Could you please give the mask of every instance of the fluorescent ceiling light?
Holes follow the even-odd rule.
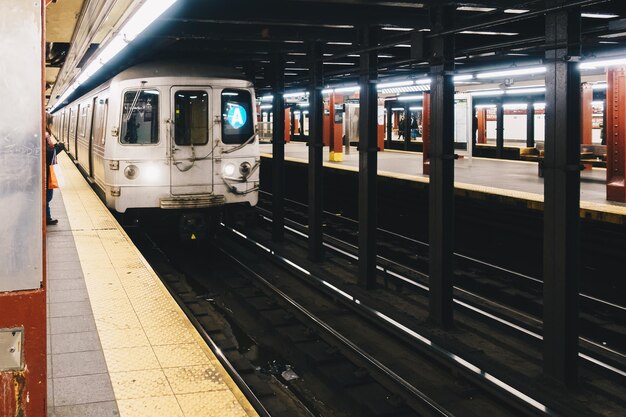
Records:
[[[503,104],[503,108],[509,110],[516,110],[527,109],[528,106],[527,103],[505,103],[507,104]]]
[[[505,91],[501,90],[482,90],[480,91],[476,91],[470,92],[471,97],[472,96],[494,96],[503,95]]]
[[[514,36],[519,35],[519,33],[507,32],[484,31],[474,31],[469,30],[465,31],[461,31],[460,33],[463,34],[484,35],[492,36],[496,35],[505,36]]]
[[[383,27],[380,29],[387,31],[404,31],[402,32],[410,31],[414,30],[414,28],[398,27]]]
[[[477,109],[495,108],[498,107],[494,104],[479,104],[474,107]]]
[[[457,9],[455,10],[461,11],[480,12],[490,12],[496,10],[495,8],[482,7],[464,6],[460,6],[462,7],[457,7]]]
[[[120,52],[160,16],[174,4],[178,0],[146,0],[122,26],[116,33],[116,34],[97,50],[95,55],[81,72],[74,84],[68,88],[52,109],[56,109],[79,85],[85,82]]]
[[[418,106],[414,107],[409,107],[409,111],[410,110],[414,111],[423,110],[423,107],[421,106]]]
[[[603,13],[581,13],[581,17],[588,18],[603,19],[607,19],[619,17],[619,15]]]
[[[325,89],[320,92],[323,94],[329,94],[333,93],[334,90],[331,88],[329,89]]]
[[[398,44],[396,45],[395,46],[395,47],[404,48],[409,48],[412,46],[408,44]]]
[[[542,66],[540,67],[531,67],[511,69],[481,73],[477,74],[476,78],[500,78],[513,76],[520,75],[532,75],[544,73],[546,72],[546,67]]]
[[[393,94],[408,93],[413,92],[426,91],[430,90],[430,85],[426,85],[422,84],[423,85],[413,85],[401,87],[386,88],[379,90],[382,94]]]
[[[408,96],[402,96],[397,98],[397,100],[402,101],[406,101],[421,100],[423,99],[423,95],[410,95]]]
[[[282,98],[288,98],[305,96],[308,95],[308,92],[303,91],[299,92],[284,93]]]
[[[378,58],[391,58],[395,57],[392,55],[380,54],[379,53]]]
[[[337,65],[348,66],[355,65],[355,63],[349,62],[335,62],[331,61],[329,62],[323,62],[323,65]]]
[[[523,9],[506,9],[505,8],[504,13],[511,14],[521,14],[529,12],[529,10]]]
[[[546,107],[546,103],[544,102],[538,102],[533,104],[533,107],[537,109],[544,109]]]
[[[609,67],[619,65],[626,65],[626,58],[613,58],[615,59],[610,59],[591,61],[585,61],[580,64],[580,69],[594,69],[600,67]]]
[[[622,37],[626,36],[626,32],[615,32],[617,33],[613,33],[604,35],[597,36],[600,38],[606,38],[606,39]]]
[[[260,109],[272,109],[273,106],[271,105],[262,105],[261,104]]]
[[[431,78],[425,78],[421,79],[415,80],[415,84],[430,84],[431,82]]]
[[[336,88],[333,90],[337,93],[344,92],[353,92],[360,91],[360,86],[350,86],[346,87]]]
[[[453,77],[453,80],[456,81],[464,81],[469,80],[474,78],[474,75],[472,74],[460,74],[462,75],[457,75]]]
[[[414,80],[407,80],[403,81],[392,82],[382,83],[378,83],[377,86],[378,89],[382,89],[389,88],[398,87],[409,86],[414,84]]]
[[[392,107],[391,110],[394,111],[404,111],[404,108],[394,107]]]
[[[273,95],[266,95],[268,96],[263,96],[259,99],[262,101],[269,101],[273,100]]]
[[[532,87],[530,88],[518,88],[510,89],[506,90],[506,94],[509,95],[527,94],[540,93],[545,93],[546,89],[545,87]]]
[[[337,45],[350,46],[353,44],[350,42],[336,42],[330,41],[332,42],[327,42],[328,45]]]
[[[310,104],[308,103],[298,103],[297,105],[300,107],[309,107]]]

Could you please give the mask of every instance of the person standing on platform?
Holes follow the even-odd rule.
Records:
[[[45,131],[46,143],[46,216],[46,225],[57,225],[58,220],[52,218],[49,204],[53,197],[53,188],[50,188],[49,178],[48,178],[50,170],[56,157],[56,154],[65,148],[62,143],[54,143],[52,140],[51,128],[52,124],[52,116],[46,112],[46,127]]]

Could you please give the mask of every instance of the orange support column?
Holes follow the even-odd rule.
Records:
[[[385,136],[385,120],[386,120],[384,108],[384,100],[379,98],[378,103],[378,111],[377,115],[378,121],[378,148],[379,152],[383,152],[385,148],[384,144]]]
[[[486,144],[486,136],[487,114],[487,108],[479,108],[475,111],[477,111],[477,143],[482,144]]]
[[[626,148],[625,144],[626,130],[626,122],[624,113],[626,110],[626,67],[609,68],[607,73],[608,83],[606,98],[607,105],[606,114],[607,124],[606,128],[607,136],[607,200],[621,202],[626,202],[626,186],[625,182],[626,174]]]
[[[284,138],[286,143],[289,143],[291,138],[291,110],[287,107],[284,111],[285,122],[284,125]]]
[[[343,104],[343,96],[333,93],[331,94],[330,117],[332,127],[330,130],[330,145],[329,160],[332,161],[339,162],[343,161],[343,112],[337,112],[335,106]]]
[[[324,101],[323,118],[323,130],[322,128],[323,144],[325,146],[330,146],[330,131],[332,127],[332,120],[330,116],[330,107],[333,105],[332,100],[332,93],[329,101]]]
[[[422,130],[423,152],[423,175],[430,175],[429,167],[430,168],[429,150],[430,144],[430,114],[431,110],[430,105],[430,92],[424,92],[423,97]]]
[[[593,95],[593,90],[591,85],[587,83],[583,83],[581,87],[581,144],[586,145],[592,145],[592,125],[593,111],[592,107]],[[591,164],[584,164],[585,170],[591,170],[593,165]]]

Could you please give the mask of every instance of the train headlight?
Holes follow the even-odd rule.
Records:
[[[251,170],[251,164],[248,162],[244,162],[240,164],[239,171],[241,175],[245,178],[250,174]]]
[[[135,165],[128,165],[124,170],[124,174],[128,179],[132,180],[138,177],[139,173],[139,168]]]
[[[231,163],[228,163],[224,165],[222,169],[223,175],[227,177],[232,177],[235,172],[235,165]]]

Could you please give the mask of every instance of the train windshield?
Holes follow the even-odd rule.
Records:
[[[222,108],[222,141],[226,144],[241,144],[252,138],[254,134],[251,103],[251,95],[249,91],[245,90],[226,89],[221,92]]]
[[[156,90],[131,90],[125,92],[124,96],[120,140],[121,144],[155,144],[159,142],[158,129],[158,116],[159,92]]]
[[[193,145],[206,145],[208,141],[208,93],[205,91],[177,91],[175,95],[175,141],[176,145],[184,146]]]

